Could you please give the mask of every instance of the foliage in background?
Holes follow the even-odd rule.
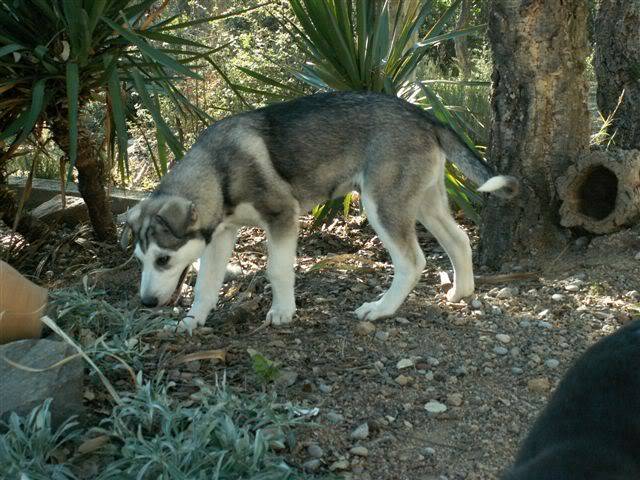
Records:
[[[69,126],[71,166],[76,159],[79,112],[90,100],[99,100],[103,105],[107,144],[112,148],[117,142],[120,173],[124,175],[127,170],[127,93],[134,89],[140,103],[152,114],[157,136],[178,157],[182,155],[182,144],[164,120],[159,110],[159,96],[169,100],[176,111],[186,116],[193,116],[204,121],[209,117],[189,101],[177,87],[177,82],[184,78],[201,78],[197,71],[205,63],[213,64],[212,54],[225,46],[212,47],[180,36],[186,28],[235,15],[236,12],[190,21],[176,22],[176,16],[159,21],[151,8],[155,1],[107,0],[102,1],[60,0],[49,2],[34,0],[12,1],[0,0],[0,140],[11,142],[1,161],[9,159],[39,124],[58,121],[65,116]],[[166,169],[166,158],[161,158],[159,168]]]
[[[289,0],[297,22],[282,21],[306,56],[306,62],[298,70],[290,69],[290,73],[302,83],[316,90],[368,90],[397,95],[415,102],[421,91],[427,93],[427,105],[439,119],[450,126],[474,149],[475,145],[468,136],[465,126],[455,111],[448,109],[428,85],[413,86],[417,67],[432,47],[448,40],[483,31],[482,25],[456,30],[450,25],[462,0],[455,0],[432,25],[425,26],[425,20],[433,13],[435,1],[400,3],[396,11],[391,11],[388,2],[330,0],[319,2],[312,0]],[[447,187],[453,200],[474,219],[475,215],[472,205],[479,199],[463,182],[459,172],[449,164],[447,171]],[[242,69],[248,76],[273,89],[274,93],[263,91],[270,98],[277,99],[298,96],[303,91],[300,87],[292,86],[253,70]],[[313,213],[320,220],[341,210],[347,213],[350,201],[348,196],[344,199],[337,199],[316,208]],[[255,92],[238,84],[237,89]]]

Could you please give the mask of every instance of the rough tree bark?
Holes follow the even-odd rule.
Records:
[[[105,190],[105,174],[102,163],[97,155],[98,149],[89,132],[79,125],[78,142],[78,148],[76,164],[76,169],[78,173],[78,189],[87,206],[89,217],[97,240],[116,242],[116,229],[111,210],[110,199]],[[64,153],[69,155],[69,141],[68,134],[69,130],[65,115],[64,119],[58,117],[56,121],[50,122],[54,140]]]
[[[514,200],[507,202],[489,197],[483,216],[481,229],[480,262],[497,268],[508,256],[557,252],[557,247],[565,241],[559,226],[559,201],[555,188],[555,181],[576,158],[589,150],[589,119],[587,107],[587,83],[583,74],[588,53],[587,30],[587,4],[582,0],[491,0],[488,31],[494,59],[492,108],[493,112],[489,158],[500,172],[518,177],[521,182],[521,194]]]
[[[597,80],[597,100],[598,106],[603,115],[608,116],[616,109],[620,96],[624,89],[624,97],[614,117],[611,132],[616,132],[614,143],[621,148],[632,149],[640,149],[640,0],[601,0],[596,20],[595,31],[596,46],[594,64]]]

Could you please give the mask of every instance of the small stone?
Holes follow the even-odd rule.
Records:
[[[415,364],[414,360],[408,358],[404,358],[404,359],[399,360],[396,366],[397,369],[403,369],[413,367]]]
[[[344,420],[344,416],[336,412],[331,411],[326,414],[326,418],[332,423],[337,424],[342,423]]]
[[[425,454],[430,456],[435,455],[436,451],[431,447],[426,447],[424,450]]]
[[[427,360],[428,364],[432,366],[437,366],[441,363],[440,362],[437,358],[433,357],[428,357]]]
[[[514,293],[512,289],[508,287],[503,287],[505,288],[500,289],[497,294],[496,297],[500,299],[505,299],[510,298],[514,296]]]
[[[551,295],[551,299],[554,301],[559,302],[564,300],[564,295],[558,293]]]
[[[447,402],[452,405],[457,407],[461,405],[462,405],[463,399],[462,394],[458,393],[452,393],[447,396]]]
[[[510,350],[510,354],[514,357],[519,357],[521,353],[521,351],[519,347],[514,347]]]
[[[474,310],[478,310],[482,309],[483,305],[481,301],[477,299],[473,299],[470,304],[471,308]]]
[[[369,427],[367,422],[365,422],[357,427],[351,434],[351,438],[361,440],[366,439],[369,435]]]
[[[506,343],[504,344],[510,343],[511,339],[511,338],[509,335],[505,334],[497,334],[496,337],[496,339],[502,343]]]
[[[320,383],[318,389],[323,393],[327,394],[332,392],[333,388],[332,386],[322,383]]]
[[[517,375],[519,375],[523,373],[523,369],[519,367],[512,367],[511,372]]]
[[[502,346],[498,346],[494,348],[494,352],[499,355],[505,355],[508,353],[508,349]]]
[[[282,370],[279,375],[275,382],[275,384],[279,386],[290,387],[295,384],[298,378],[298,373],[294,371],[290,370]]]
[[[550,311],[549,309],[545,309],[538,313],[538,317],[540,318],[544,318],[546,316],[550,313]]]
[[[550,388],[550,384],[549,380],[545,377],[538,377],[528,381],[527,386],[530,391],[537,393],[542,393],[547,392]]]
[[[322,457],[324,452],[323,451],[321,447],[320,447],[316,444],[310,444],[307,448],[307,452],[309,456],[314,458],[318,458],[318,459]]]
[[[378,359],[375,363],[374,361],[374,365],[378,370],[382,370],[384,367],[384,363],[379,360]]]
[[[394,379],[397,384],[401,386],[405,386],[413,382],[413,378],[409,376],[406,376],[401,374]]]
[[[387,340],[388,340],[390,334],[388,333],[390,332],[382,331],[377,331],[374,336],[376,340],[383,342]]]
[[[318,470],[321,465],[321,460],[319,459],[312,459],[303,463],[302,467],[305,471],[309,472],[313,472]]]
[[[406,318],[402,317],[398,317],[394,320],[398,323],[403,324],[408,324],[411,322]]]
[[[355,329],[356,333],[357,334],[361,336],[367,336],[374,332],[376,329],[373,323],[372,323],[368,321],[362,321],[357,324]]]
[[[637,260],[640,260],[640,252],[639,252],[637,253],[636,254],[634,258]]]
[[[578,285],[574,284],[570,284],[565,286],[565,290],[569,292],[577,292],[581,289],[580,288]]]
[[[544,321],[539,321],[538,324],[541,328],[550,329],[552,328],[552,324],[548,322]]]
[[[575,241],[575,246],[578,248],[585,248],[588,246],[589,242],[590,241],[588,237],[583,236],[578,238]]]
[[[430,400],[432,401],[427,402],[424,407],[426,411],[427,411],[432,414],[439,414],[444,412],[447,410],[447,406],[444,404],[435,400]]]
[[[337,461],[330,465],[329,469],[330,471],[341,470],[347,470],[349,467],[349,461],[345,459],[343,459]]]
[[[367,448],[362,446],[354,446],[354,447],[350,449],[350,454],[362,457],[367,457],[369,452]]]
[[[552,358],[545,361],[545,365],[549,368],[554,369],[558,367],[560,362],[556,359]]]
[[[523,328],[528,328],[531,324],[529,320],[523,320],[518,324]]]

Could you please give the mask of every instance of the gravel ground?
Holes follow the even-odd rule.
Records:
[[[545,265],[515,262],[504,266],[500,274],[481,271],[475,296],[462,303],[447,304],[441,274],[451,268],[444,252],[424,230],[419,234],[428,262],[424,276],[395,317],[370,323],[358,321],[352,312],[363,302],[372,299],[389,285],[392,271],[388,255],[361,217],[353,217],[349,222],[339,221],[322,229],[312,229],[307,219],[299,245],[296,292],[299,310],[295,324],[277,328],[261,325],[270,303],[269,287],[264,277],[265,254],[264,235],[259,230],[245,229],[232,260],[243,272],[225,285],[219,308],[193,337],[178,336],[170,331],[157,331],[140,339],[140,346],[151,346],[145,357],[145,373],[163,368],[186,396],[197,377],[213,380],[225,372],[228,383],[247,391],[274,388],[294,403],[319,409],[316,427],[303,430],[288,461],[317,472],[334,471],[345,478],[385,480],[448,479],[491,479],[509,464],[522,437],[571,362],[590,345],[640,313],[640,227],[608,236],[578,240]],[[113,266],[125,258],[113,248],[87,241],[83,232],[67,229],[58,240],[41,247],[36,255],[23,256],[21,270],[39,273],[39,280],[55,288],[76,284],[81,275],[102,265]],[[138,278],[137,266],[102,275],[101,283],[116,306],[139,309],[136,293]],[[281,377],[267,386],[254,372],[247,349],[255,349],[278,365]],[[225,364],[204,360],[176,366],[171,360],[183,354],[219,348],[227,353]],[[191,302],[191,287],[186,287],[181,306],[165,309],[164,314],[179,320]],[[475,244],[476,231],[468,229]]]

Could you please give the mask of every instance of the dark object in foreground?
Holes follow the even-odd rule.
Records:
[[[502,480],[635,480],[640,479],[640,320],[635,320],[611,335],[601,340],[583,354],[565,376],[542,413],[538,418],[521,447],[514,466],[503,476]]]

